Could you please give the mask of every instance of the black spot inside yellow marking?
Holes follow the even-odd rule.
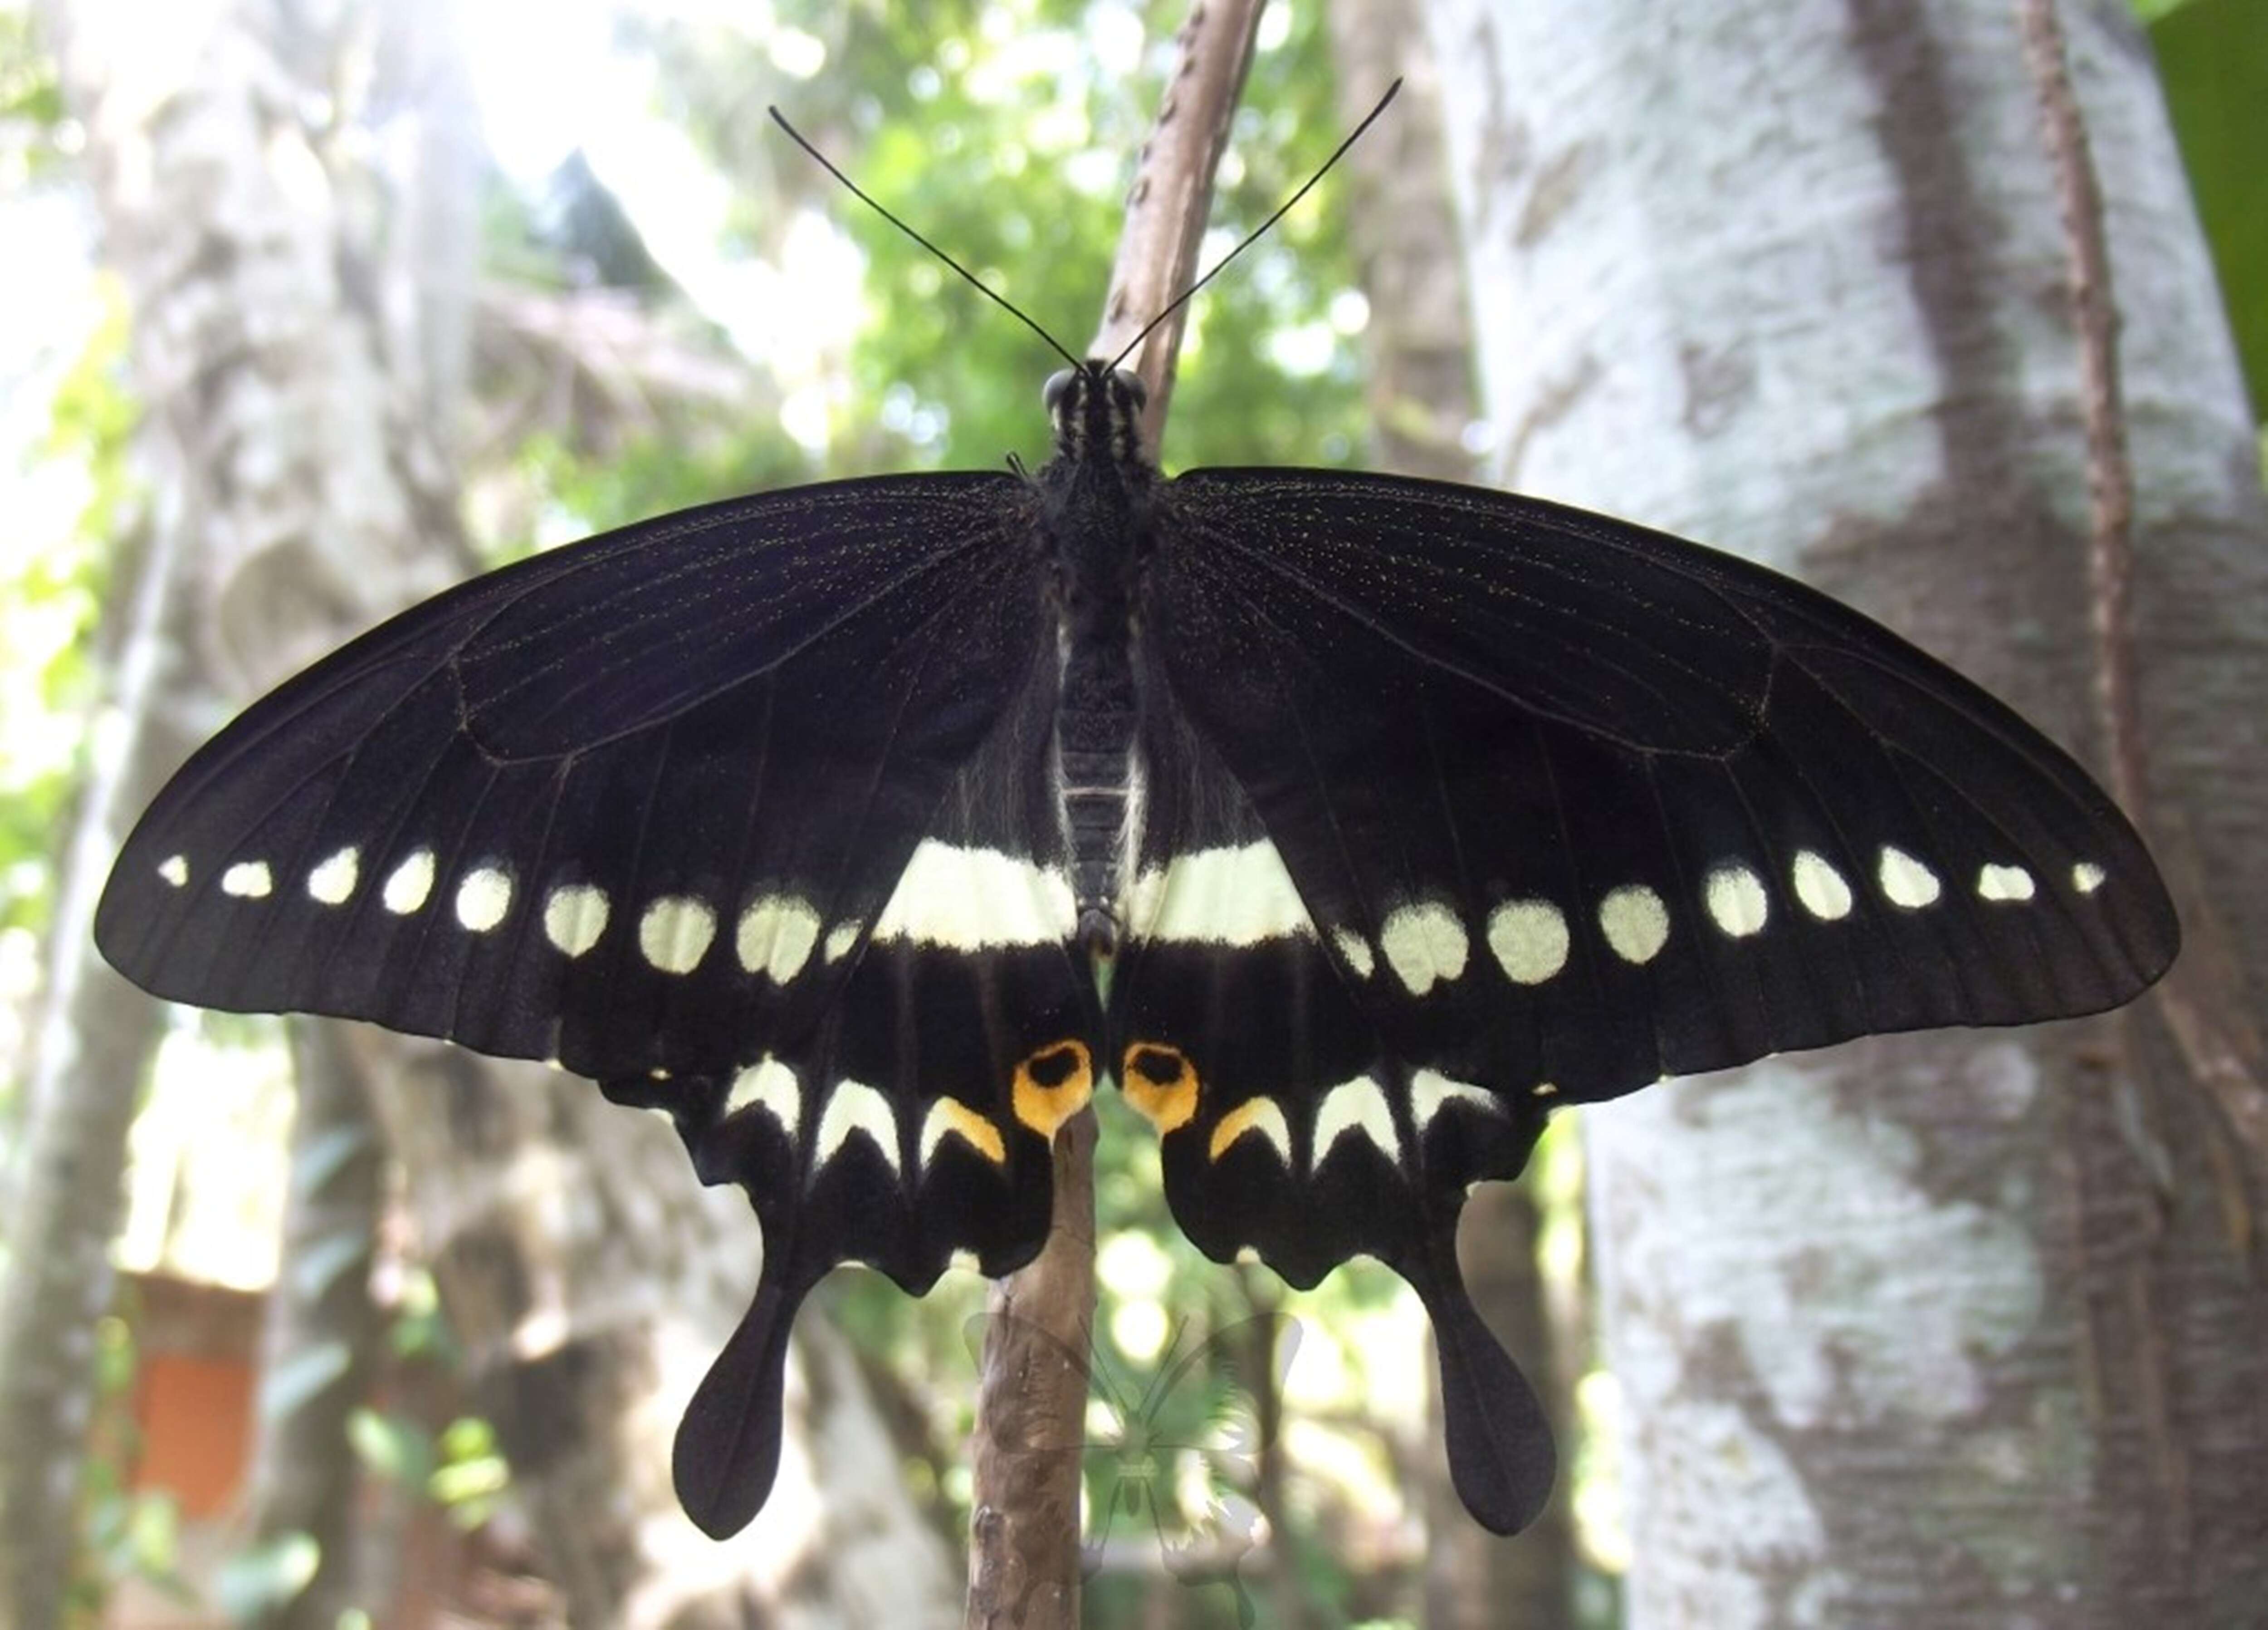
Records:
[[[1201,1086],[1195,1066],[1180,1049],[1163,1044],[1136,1042],[1126,1047],[1121,1077],[1123,1091],[1135,1108],[1152,1120],[1163,1135],[1189,1122],[1197,1111]]]
[[[1017,1120],[1050,1141],[1057,1129],[1087,1104],[1092,1095],[1093,1074],[1091,1054],[1085,1044],[1076,1039],[1064,1039],[1036,1050],[1015,1068],[1012,1098]]]

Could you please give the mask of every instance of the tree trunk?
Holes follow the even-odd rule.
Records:
[[[1415,0],[1335,0],[1329,10],[1343,122],[1359,121],[1392,75],[1405,78],[1396,110],[1349,153],[1345,213],[1371,319],[1364,332],[1367,407],[1373,432],[1371,468],[1444,480],[1473,481],[1475,460],[1462,443],[1466,425],[1477,416],[1472,379],[1472,334],[1443,140],[1440,77]],[[1513,1539],[1493,1535],[1472,1522],[1451,1482],[1443,1442],[1438,1364],[1429,1354],[1425,1479],[1418,1498],[1428,1535],[1424,1560],[1425,1623],[1437,1630],[1491,1630],[1501,1625],[1561,1626],[1572,1610],[1573,1531],[1564,1491],[1535,1524]],[[1535,1386],[1567,1464],[1572,1442],[1570,1362],[1559,1349],[1535,1253],[1542,1218],[1533,1187],[1521,1183],[1484,1185],[1472,1194],[1459,1226],[1458,1258],[1476,1306]]]
[[[2058,175],[2012,0],[1716,0],[1665,13],[1638,0],[1554,0],[1511,11],[1437,0],[1432,17],[1474,266],[1484,378],[1507,481],[1717,543],[1810,577],[1947,657],[2099,766],[2139,759],[2139,807],[2190,929],[2179,988],[2113,1017],[2016,1032],[1883,1039],[1643,1092],[1587,1118],[1606,1339],[1629,1418],[1634,1626],[2240,1624],[2268,1595],[2268,1317],[2254,1252],[2266,1200],[2244,1134],[2268,958],[2268,786],[2259,755],[2230,753],[2268,688],[2268,548],[2252,424],[2147,56],[2124,7],[2104,0],[2066,10],[2079,107],[2101,176],[2125,393],[2090,467],[2091,409]],[[2136,473],[2131,619],[2090,561],[2089,481],[2119,443]],[[2131,650],[2138,731],[2096,699]],[[2235,1061],[2235,1081],[2191,1041],[2198,1014]]]
[[[248,1621],[264,1630],[330,1630],[346,1610],[359,1605],[353,1539],[357,1463],[346,1435],[349,1416],[367,1397],[381,1360],[384,1319],[369,1288],[384,1193],[384,1156],[364,1082],[336,1025],[297,1019],[291,1024],[296,1105],[277,1276],[267,1297],[254,1450],[247,1475],[250,1525],[257,1548],[313,1544],[315,1568],[305,1584],[289,1596],[264,1602]]]
[[[149,11],[126,0],[85,0],[53,18],[70,99],[85,123],[109,248],[136,312],[136,363],[175,569],[158,575],[145,666],[155,672],[195,651],[245,695],[467,569],[447,439],[465,371],[478,155],[444,7],[435,3],[321,11],[240,0],[149,52]],[[393,1148],[408,1164],[416,1222],[513,1463],[514,1482],[578,1624],[940,1623],[954,1600],[943,1547],[915,1511],[856,1365],[816,1318],[804,1319],[789,1384],[797,1412],[773,1508],[735,1546],[710,1546],[679,1513],[666,1467],[676,1413],[744,1307],[757,1245],[744,1208],[697,1192],[675,1140],[656,1123],[613,1109],[587,1084],[358,1030],[342,1032]],[[105,1209],[61,1270],[78,1273],[72,1292],[94,1306],[138,1054],[52,1100],[112,1110],[99,1162],[83,1160],[71,1204]],[[68,1538],[68,1488],[33,1530],[48,1568]],[[111,843],[89,840],[64,892],[99,888]],[[137,721],[174,698],[148,684],[122,698]],[[8,1465],[11,1479],[71,1463],[45,1452]],[[79,1033],[81,1048],[129,1033],[116,1024]],[[147,784],[114,798],[129,816]]]

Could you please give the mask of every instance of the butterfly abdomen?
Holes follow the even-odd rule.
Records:
[[[1083,940],[1097,950],[1108,950],[1117,932],[1114,903],[1121,889],[1140,698],[1131,657],[1133,609],[1157,472],[1141,452],[1137,423],[1140,389],[1127,377],[1090,363],[1089,370],[1057,376],[1048,394],[1055,429],[1056,457],[1038,477],[1045,510],[1044,533],[1055,568],[1063,671],[1057,724],[1057,753]]]

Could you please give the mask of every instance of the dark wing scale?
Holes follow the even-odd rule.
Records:
[[[1188,1115],[1162,1117],[1169,1199],[1191,1237],[1217,1259],[1248,1245],[1300,1285],[1358,1252],[1395,1266],[1425,1296],[1440,1340],[1454,1472],[1474,1515],[1500,1530],[1531,1519],[1549,1486],[1549,1450],[1531,1396],[1473,1314],[1455,1274],[1453,1224],[1467,1184],[1516,1173],[1553,1103],[1616,1096],[1657,1079],[1873,1032],[1936,1024],[2018,1023],[2101,1010],[2132,997],[2171,961],[2179,932],[2155,870],[2125,819],[2069,759],[1997,701],[1883,629],[1811,591],[1739,560],[1596,516],[1471,488],[1345,474],[1198,471],[1164,488],[1140,621],[1151,803],[1142,864],[1169,872],[1176,855],[1267,840],[1299,896],[1298,921],[1267,935],[1230,913],[1215,923],[1160,913],[1146,934],[1138,887],[1115,1009],[1114,1049],[1148,1041],[1176,1046],[1202,1087]],[[1121,1080],[1138,1102],[1169,1099],[1130,1068]]]
[[[158,996],[240,1011],[299,1010],[360,1017],[591,1075],[615,1098],[670,1112],[704,1180],[742,1184],[764,1224],[766,1255],[755,1303],[688,1414],[677,1459],[687,1509],[715,1534],[740,1528],[770,1490],[779,1446],[779,1372],[792,1311],[813,1283],[839,1260],[865,1259],[920,1291],[963,1249],[998,1274],[1035,1253],[1049,1221],[1050,1109],[1068,1090],[1019,1099],[1018,1065],[1096,1035],[1094,997],[1068,950],[1068,907],[1051,941],[1029,901],[1007,940],[987,929],[980,874],[923,872],[917,846],[983,851],[1036,878],[1067,863],[1050,755],[1057,666],[1054,629],[1036,583],[1028,488],[1011,476],[966,474],[828,484],[690,510],[532,559],[416,607],[273,692],[192,759],[129,836],[97,913],[97,943],[120,970]]]

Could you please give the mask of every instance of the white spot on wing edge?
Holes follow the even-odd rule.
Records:
[[[1424,902],[1401,907],[1389,914],[1381,932],[1381,944],[1389,966],[1413,995],[1425,995],[1435,983],[1452,983],[1463,973],[1469,956],[1469,938],[1453,909],[1438,902]]]
[[[824,960],[830,964],[838,961],[855,947],[863,930],[863,924],[855,919],[840,924],[828,934],[822,951]]]
[[[1293,1160],[1292,1138],[1288,1123],[1280,1105],[1270,1097],[1260,1096],[1248,1099],[1225,1112],[1216,1123],[1209,1144],[1210,1157],[1218,1161],[1229,1149],[1248,1134],[1256,1135],[1270,1145],[1288,1170]]]
[[[1365,1074],[1336,1086],[1324,1097],[1317,1110],[1314,1127],[1311,1171],[1321,1168],[1344,1134],[1357,1129],[1392,1160],[1399,1162],[1399,1140],[1383,1090],[1373,1078]]]
[[[690,973],[701,963],[715,936],[716,919],[713,910],[700,898],[688,895],[664,895],[651,901],[641,916],[638,935],[641,954],[658,971],[678,975]]]
[[[1941,885],[1936,875],[1923,863],[1895,846],[1884,845],[1881,851],[1878,867],[1878,884],[1884,896],[1893,904],[1910,910],[1932,905],[1940,896]]]
[[[1733,863],[1712,869],[1705,879],[1705,903],[1712,919],[1727,936],[1736,938],[1751,936],[1764,929],[1769,914],[1769,900],[1760,877],[1746,864]]]
[[[1791,870],[1792,882],[1798,899],[1808,912],[1822,921],[1839,921],[1849,914],[1854,899],[1848,884],[1837,869],[1822,855],[1808,848],[1797,853]]]
[[[2090,895],[2099,889],[2106,880],[2106,874],[2102,867],[2092,862],[2080,862],[2072,868],[2072,880],[2073,888],[2082,895]]]
[[[2035,881],[2029,870],[2020,865],[1987,863],[1981,868],[1977,885],[1977,893],[1984,900],[1999,902],[2018,902],[2030,900],[2036,893]]]
[[[1359,978],[1368,979],[1375,969],[1375,956],[1369,943],[1360,934],[1351,929],[1341,927],[1331,929],[1331,939],[1340,956]]]
[[[1667,908],[1659,893],[1645,885],[1628,885],[1611,890],[1602,900],[1597,913],[1602,930],[1612,951],[1630,964],[1642,966],[1657,955],[1668,940],[1670,926]]]
[[[988,848],[961,847],[927,838],[917,845],[872,932],[874,940],[904,940],[968,951],[996,946],[1055,944],[1069,941],[1076,929],[1077,911],[1070,879],[1062,870]]]
[[[1494,1095],[1480,1086],[1450,1078],[1430,1068],[1415,1070],[1410,1078],[1411,1120],[1421,1133],[1440,1112],[1453,1103],[1466,1103],[1491,1114],[1501,1114],[1501,1107]]]
[[[815,1141],[814,1165],[824,1165],[837,1154],[851,1134],[862,1134],[871,1141],[895,1173],[901,1171],[896,1120],[893,1109],[880,1091],[869,1085],[846,1078],[836,1083],[821,1114]]]
[[[435,878],[435,857],[432,849],[420,847],[402,860],[387,877],[381,892],[382,902],[387,910],[396,914],[408,914],[421,909],[429,898]]]
[[[1506,900],[1491,913],[1486,934],[1491,950],[1508,979],[1523,985],[1541,984],[1562,971],[1570,949],[1570,936],[1565,915],[1557,906],[1542,898]]]
[[[762,896],[749,904],[740,917],[736,932],[736,952],[742,968],[751,973],[765,973],[774,983],[786,984],[800,972],[818,942],[821,924],[818,914],[801,899],[788,896]]]
[[[547,899],[543,921],[546,936],[554,947],[571,958],[583,956],[595,945],[609,921],[612,907],[604,889],[590,885],[567,885],[553,888]]]
[[[160,878],[175,888],[184,887],[188,881],[190,874],[186,856],[180,854],[174,854],[163,860],[156,869]]]
[[[1251,947],[1273,938],[1314,935],[1314,925],[1274,843],[1263,839],[1248,844],[1201,849],[1174,856],[1166,865],[1142,871],[1130,885],[1123,914],[1130,939]]]
[[[771,1115],[792,1141],[799,1130],[801,1112],[801,1090],[793,1070],[768,1054],[756,1063],[740,1070],[733,1080],[724,1111],[728,1117],[747,1107],[760,1107]]]
[[[454,913],[462,926],[472,932],[483,933],[495,929],[508,912],[512,894],[512,883],[509,874],[496,867],[482,866],[467,874],[460,883],[454,901]]]
[[[359,880],[359,849],[350,845],[341,848],[311,870],[306,879],[306,890],[310,897],[320,904],[333,906],[343,904],[351,897]]]
[[[252,899],[266,899],[272,892],[272,877],[269,865],[263,860],[233,863],[225,870],[220,885],[223,892],[239,898]]]

